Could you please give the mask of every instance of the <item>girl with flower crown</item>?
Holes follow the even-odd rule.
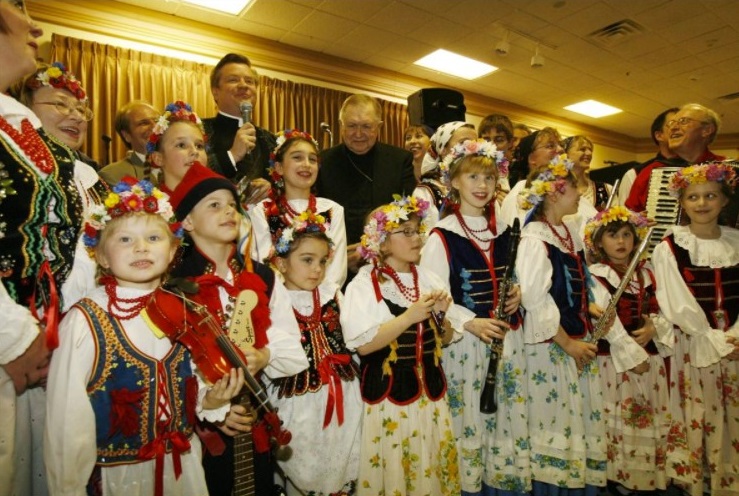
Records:
[[[251,257],[261,261],[271,258],[274,251],[273,241],[278,230],[289,228],[294,218],[307,211],[320,214],[328,219],[330,225],[327,234],[334,244],[333,254],[326,269],[325,279],[342,286],[347,275],[346,232],[344,222],[344,208],[334,201],[315,196],[312,192],[318,173],[318,145],[310,134],[293,128],[278,134],[276,147],[270,157],[271,168],[270,172],[274,187],[269,198],[248,209],[248,215],[252,223]]]
[[[166,195],[147,182],[125,178],[89,216],[85,225],[84,242],[99,266],[101,285],[67,312],[60,329],[60,344],[51,361],[48,386],[45,456],[51,494],[120,494],[199,495],[207,492],[201,460],[201,446],[193,431],[196,411],[223,412],[244,384],[243,375],[234,371],[215,383],[211,389],[199,388],[190,360],[190,354],[180,343],[170,341],[141,314],[166,271],[176,251],[182,231]]]
[[[418,185],[414,191],[413,196],[426,200],[429,204],[428,222],[429,228],[433,228],[439,220],[439,216],[448,193],[448,186],[443,182],[440,166],[442,161],[458,143],[476,139],[477,135],[473,125],[460,121],[455,121],[442,124],[430,138],[430,144],[423,158],[421,169],[421,177]]]
[[[616,306],[617,322],[604,339],[599,339],[597,361],[604,397],[604,412],[607,422],[607,446],[608,452],[607,475],[609,483],[617,492],[665,490],[668,481],[665,474],[665,446],[668,424],[668,392],[664,356],[671,354],[674,338],[672,327],[660,313],[655,294],[655,276],[647,261],[641,261]],[[602,211],[587,223],[585,230],[585,244],[594,263],[589,269],[596,283],[593,291],[601,307],[594,309],[599,318],[610,297],[622,283],[624,274],[647,231],[647,219],[623,207],[616,206]],[[648,360],[640,362],[645,356],[637,347],[642,347],[648,355]],[[617,340],[622,340],[622,346],[611,346]],[[629,335],[622,332],[621,323]]]
[[[379,207],[370,213],[360,244],[360,255],[371,263],[362,267],[348,286],[341,314],[341,323],[348,349],[356,349],[360,355],[361,389],[364,406],[357,494],[375,496],[379,494],[428,495],[456,495],[460,493],[457,453],[446,395],[446,381],[441,360],[441,348],[457,336],[450,321],[459,321],[458,311],[451,303],[448,286],[433,273],[417,265],[426,228],[427,201],[397,196],[394,202]]]
[[[597,345],[588,341],[592,326],[589,315],[590,279],[585,262],[581,238],[573,234],[574,228],[562,219],[577,212],[579,197],[576,180],[571,172],[572,162],[554,160],[543,170],[532,172],[528,180],[529,188],[522,191],[520,199],[525,210],[531,210],[528,223],[523,227],[516,263],[516,272],[522,293],[522,305],[526,311],[523,327],[524,351],[526,356],[531,469],[534,495],[597,494],[598,486],[606,486],[606,430],[602,393],[597,366],[592,363],[597,351]]]
[[[453,202],[432,232],[423,252],[422,266],[434,272],[450,285],[455,303],[465,310],[463,322],[464,338],[445,348],[443,356],[448,383],[447,395],[451,409],[460,458],[460,471],[463,494],[526,494],[531,488],[528,447],[528,427],[525,421],[526,409],[526,365],[523,353],[523,336],[519,331],[521,316],[517,309],[520,302],[520,290],[514,285],[508,295],[504,310],[506,316],[513,315],[510,324],[494,314],[497,308],[503,276],[509,263],[510,230],[496,221],[495,211],[496,185],[498,178],[507,174],[507,162],[503,152],[497,151],[494,144],[481,139],[458,144],[446,156],[440,166]],[[490,360],[490,345],[493,339],[503,341],[503,351],[496,374],[497,412],[482,414],[480,399]]]
[[[739,230],[719,225],[719,220],[737,183],[736,170],[730,165],[719,161],[685,167],[672,176],[669,188],[679,199],[683,213],[689,220],[688,225],[672,227],[654,251],[652,258],[655,270],[659,306],[669,321],[676,326],[675,354],[670,368],[670,410],[671,420],[667,442],[667,473],[692,496],[708,493],[715,495],[739,494],[739,361],[739,306],[736,299],[739,294]]]
[[[334,244],[327,235],[330,229],[327,219],[308,210],[293,219],[292,226],[276,231],[274,263],[283,277],[291,298],[294,311],[301,333],[301,342],[309,363],[309,368],[298,374],[274,381],[273,404],[278,408],[285,427],[294,434],[288,449],[277,450],[277,460],[286,478],[288,495],[312,494],[318,496],[354,494],[358,473],[361,424],[363,408],[359,388],[358,369],[345,345],[339,318],[341,295],[337,282],[324,279]]]

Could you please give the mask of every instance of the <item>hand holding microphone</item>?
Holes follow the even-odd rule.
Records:
[[[333,135],[330,126],[327,122],[321,122],[320,125],[321,132],[328,133],[329,137],[329,147],[333,147]]]
[[[229,151],[233,157],[234,161],[239,162],[256,147],[256,129],[251,122],[253,105],[248,101],[243,101],[239,106],[240,111],[243,123],[235,135],[233,144]]]

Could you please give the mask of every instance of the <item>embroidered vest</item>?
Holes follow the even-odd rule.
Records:
[[[499,293],[498,288],[506,270],[510,238],[510,231],[506,230],[495,238],[493,242],[493,254],[491,262],[465,237],[443,228],[436,228],[446,248],[450,274],[449,282],[453,299],[456,303],[463,305],[474,312],[478,317],[489,318],[496,309]],[[520,311],[511,316],[510,323],[514,329],[519,327],[522,317]]]
[[[161,363],[165,370],[166,384],[160,384],[157,380],[157,360],[138,351],[125,334],[118,319],[113,318],[91,299],[84,299],[75,306],[85,314],[93,336],[97,353],[92,374],[86,388],[96,417],[97,464],[106,466],[141,462],[140,450],[167,433],[181,433],[187,438],[192,436],[198,385],[190,365],[190,356],[183,344],[175,343]],[[165,428],[157,427],[157,410],[158,388],[165,388],[170,401],[171,419]],[[167,454],[173,450],[172,444],[168,439],[164,444]]]
[[[325,358],[331,356],[345,356],[349,359],[348,363],[339,363],[335,361],[327,362],[331,372],[344,381],[350,381],[358,377],[358,369],[345,345],[339,320],[339,307],[335,299],[330,299],[321,309],[319,321],[315,322],[310,318],[295,312],[301,333],[301,342],[309,363],[309,368],[295,375],[285,378],[275,379],[278,389],[279,398],[290,397],[320,390],[323,385],[318,366]]]
[[[739,314],[739,265],[721,268],[714,268],[693,265],[688,251],[674,243],[674,235],[670,235],[666,238],[676,258],[678,267],[688,287],[706,316],[710,324],[713,328],[726,330],[736,322]]]
[[[375,404],[387,398],[394,404],[405,405],[415,402],[421,395],[422,391],[434,402],[443,397],[446,391],[446,379],[440,363],[441,345],[441,338],[437,337],[426,321],[422,332],[418,332],[416,324],[407,329],[391,344],[374,352],[360,357],[361,381],[360,385],[362,397],[366,403]],[[401,315],[406,309],[385,299],[391,313],[395,316]]]
[[[641,315],[658,313],[659,309],[656,297],[656,289],[654,277],[650,269],[641,269],[642,273],[642,277],[646,275],[651,281],[651,285],[646,287],[641,288],[640,294],[635,294],[625,291],[619,299],[617,306],[617,315],[629,335],[633,335],[633,332],[643,326]],[[610,343],[605,339],[598,340],[598,354],[603,355],[610,355]],[[605,277],[594,276],[607,288],[611,295],[618,289],[610,283]],[[654,341],[650,341],[644,349],[649,355],[656,355],[658,351]]]
[[[576,257],[563,252],[558,248],[546,243],[549,258],[553,267],[552,284],[549,292],[558,308],[560,313],[560,324],[571,338],[580,339],[592,330],[592,326],[588,312],[588,283],[586,269],[583,263],[584,255],[581,250]]]
[[[82,201],[74,181],[74,162],[72,152],[58,141],[48,136],[42,129],[38,129],[39,134],[57,162],[53,171],[46,177],[41,177],[40,173],[23,158],[4,140],[0,140],[0,163],[6,166],[2,168],[16,193],[0,201],[0,272],[12,271],[3,281],[11,297],[20,304],[28,307],[29,299],[35,290],[41,265],[48,259],[58,289],[66,279],[72,266],[76,244],[82,221],[83,210]],[[50,254],[44,252],[48,249]]]

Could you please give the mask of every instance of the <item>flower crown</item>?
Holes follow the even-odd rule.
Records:
[[[283,189],[284,185],[283,177],[275,171],[274,167],[277,154],[285,143],[289,140],[295,138],[301,138],[313,144],[317,150],[319,148],[319,144],[309,133],[296,129],[287,129],[280,132],[277,135],[275,148],[270,152],[269,161],[268,173],[272,181],[278,188]]]
[[[562,154],[553,158],[547,166],[532,182],[530,187],[521,191],[518,198],[521,208],[528,210],[540,204],[544,199],[547,194],[556,191],[563,192],[566,183],[566,179],[573,167],[574,163],[568,159],[566,155]]]
[[[146,146],[147,154],[153,153],[156,149],[158,143],[162,136],[167,130],[172,123],[182,121],[189,121],[196,124],[205,138],[206,134],[201,119],[192,110],[190,105],[182,101],[176,101],[166,106],[163,114],[161,115],[153,128]]]
[[[737,176],[735,168],[730,165],[726,162],[717,162],[719,161],[693,165],[683,168],[672,175],[668,188],[671,195],[679,198],[681,190],[685,189],[691,184],[700,184],[709,181],[724,182],[733,190],[737,182]]]
[[[376,264],[380,253],[380,247],[390,233],[410,218],[411,214],[416,214],[420,219],[419,232],[422,236],[427,232],[428,226],[427,217],[429,202],[412,196],[408,197],[402,197],[398,195],[393,195],[394,201],[379,208],[370,216],[368,223],[364,226],[364,230],[358,250],[359,254],[366,260]]]
[[[86,101],[86,93],[82,87],[80,82],[76,79],[75,75],[68,71],[64,64],[60,62],[54,62],[45,69],[37,73],[35,77],[28,78],[26,85],[29,89],[36,90],[43,86],[53,87],[59,89],[65,89],[72,93],[78,101]]]
[[[586,247],[590,253],[594,254],[598,253],[598,249],[594,246],[593,239],[600,228],[604,227],[613,222],[622,222],[631,224],[635,228],[638,238],[643,240],[648,230],[648,222],[646,218],[622,206],[614,206],[600,212],[588,221],[585,227],[584,236],[584,240]]]
[[[169,225],[171,231],[179,238],[183,238],[183,229],[180,222],[177,222],[174,211],[169,201],[168,195],[152,185],[150,181],[144,180],[139,181],[127,175],[119,183],[115,185],[105,199],[102,205],[96,204],[91,210],[87,217],[84,227],[83,241],[90,255],[94,256],[94,248],[98,245],[101,233],[109,221],[127,214],[140,212],[150,214],[160,215]]]
[[[294,241],[299,235],[307,233],[326,233],[330,226],[330,220],[325,216],[320,213],[316,213],[311,210],[306,210],[297,216],[293,217],[291,225],[282,229],[278,229],[272,233],[276,255],[285,256],[289,251]],[[333,242],[329,237],[329,257],[333,249]]]
[[[454,146],[450,153],[446,155],[440,165],[443,181],[449,188],[451,168],[465,158],[472,156],[478,156],[485,157],[493,161],[497,167],[500,177],[506,177],[508,174],[508,161],[505,156],[504,152],[498,150],[494,144],[483,139],[464,141]]]

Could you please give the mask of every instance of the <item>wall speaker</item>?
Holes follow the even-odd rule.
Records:
[[[424,88],[408,96],[408,108],[409,120],[411,125],[427,125],[435,130],[440,125],[448,122],[457,121],[465,121],[465,116],[466,108],[464,104],[464,97],[462,93],[455,90],[443,88]]]

